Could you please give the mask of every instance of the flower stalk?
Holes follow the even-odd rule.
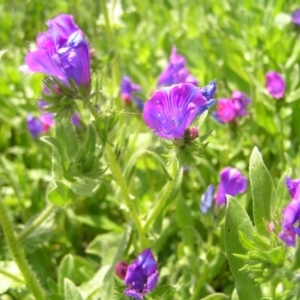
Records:
[[[24,253],[22,248],[20,248],[12,225],[10,221],[5,207],[2,201],[0,199],[0,221],[8,247],[8,248],[13,259],[17,265],[24,278],[26,285],[35,298],[39,300],[46,300],[45,293],[43,289],[31,268],[25,258]]]

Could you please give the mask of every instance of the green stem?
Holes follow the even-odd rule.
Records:
[[[57,206],[55,206],[51,204],[46,207],[46,208],[32,223],[32,224],[25,229],[20,233],[18,237],[18,241],[21,242],[28,236],[38,228],[54,211],[56,207]]]
[[[115,41],[114,33],[111,25],[107,8],[107,1],[105,0],[100,0],[102,12],[104,17],[105,22],[105,26],[108,43],[110,50],[114,51],[114,57],[117,61],[113,63],[112,68],[112,74],[113,82],[114,86],[118,87],[120,83],[119,65],[118,60],[117,49]],[[123,107],[122,104],[120,97],[117,96],[115,99],[115,102],[118,110],[121,111]],[[123,116],[120,116],[120,120],[122,124],[123,122]]]
[[[20,277],[9,272],[1,268],[0,269],[0,274],[1,274],[7,277],[12,279],[13,280],[23,284],[25,284],[24,280]]]
[[[128,190],[127,185],[121,171],[115,154],[110,144],[106,142],[105,148],[109,164],[109,167],[111,171],[121,190],[123,197],[123,201],[127,208],[139,233],[140,241],[142,249],[146,248],[148,244],[144,234],[142,225],[140,220],[135,206],[130,198],[130,195]],[[95,119],[96,121],[98,114],[91,102],[88,102],[86,106],[89,110]],[[98,130],[97,126],[95,126],[96,131],[100,137],[101,135]]]
[[[17,265],[23,276],[27,286],[30,291],[37,300],[46,300],[45,294],[43,289],[37,279],[35,275],[25,258],[24,254],[23,249],[19,247],[15,233],[14,233],[12,225],[8,217],[8,215],[4,205],[0,199],[0,223],[2,227],[9,250],[13,259]]]
[[[178,166],[177,162],[174,158],[171,162],[170,167],[170,174],[173,178],[173,180],[168,182],[165,186],[158,202],[154,209],[151,213],[146,222],[144,226],[144,232],[148,232],[148,231],[150,227],[157,217],[164,207],[169,196],[175,184],[177,178],[176,174],[178,174],[177,168]]]

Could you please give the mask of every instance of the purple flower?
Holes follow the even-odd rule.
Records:
[[[210,210],[212,206],[213,202],[213,198],[215,189],[213,185],[212,184],[208,186],[205,192],[201,197],[200,202],[200,209],[203,214],[207,214]]]
[[[26,119],[27,125],[27,127],[29,131],[33,138],[37,138],[42,131],[42,124],[39,119],[35,117],[31,114],[28,114]]]
[[[68,80],[71,79],[79,86],[83,84],[87,87],[90,81],[90,64],[88,43],[86,41],[83,33],[74,22],[72,15],[59,15],[46,23],[49,28],[47,32],[40,33],[37,37],[36,41],[37,45],[37,50],[28,53],[25,58],[26,66],[19,67],[21,70],[27,72],[39,72],[56,77],[66,85],[69,85]]]
[[[135,299],[142,300],[146,294],[152,290],[156,286],[158,279],[159,273],[158,275],[157,264],[150,249],[146,249],[136,258],[134,262],[129,265],[126,271],[124,282],[128,287],[126,288],[125,293],[126,295]]]
[[[274,98],[279,99],[283,97],[285,92],[285,82],[281,75],[279,73],[272,71],[266,73],[265,84],[268,91]]]
[[[76,126],[80,126],[80,122],[79,115],[76,111],[71,119],[72,123]]]
[[[291,178],[287,176],[286,179],[286,185],[292,199],[300,202],[300,179],[298,179],[292,180]]]
[[[156,135],[163,138],[172,139],[178,139],[183,137],[186,129],[189,127],[196,117],[208,109],[215,103],[214,99],[208,99],[203,96],[201,89],[189,83],[184,83],[182,84],[176,84],[169,87],[164,87],[154,92],[151,98],[145,103],[144,108],[143,115],[145,122],[149,128],[153,130]]]
[[[239,117],[246,115],[247,113],[246,106],[250,103],[250,99],[241,92],[239,91],[233,91],[232,95],[230,99],[219,99],[217,102],[217,109],[212,115],[218,122],[223,123],[227,123],[232,121]]]
[[[283,215],[282,228],[281,232],[279,233],[279,237],[289,246],[295,246],[295,239],[296,235],[300,236],[300,201],[292,200],[286,207],[283,211]]]
[[[227,167],[221,171],[220,176],[221,181],[219,185],[218,190],[216,197],[216,201],[219,207],[227,202],[226,195],[229,195],[234,196],[241,193],[244,193],[247,187],[247,178],[243,176],[239,170],[234,168]]]
[[[137,106],[140,110],[142,110],[144,105],[144,103],[142,100],[135,96],[134,92],[138,92],[141,91],[141,87],[138,85],[133,83],[129,77],[128,76],[124,76],[121,82],[121,97],[125,104],[131,104],[132,102],[133,101]]]
[[[300,26],[300,9],[295,10],[292,14],[292,22],[297,25]]]
[[[198,82],[193,75],[191,75],[186,67],[186,61],[184,57],[178,54],[177,55],[177,51],[176,47],[173,47],[172,50],[169,63],[165,70],[162,72],[158,79],[158,81],[157,85],[160,86],[170,86],[174,84],[183,83],[191,83],[195,85],[199,84],[198,83]]]

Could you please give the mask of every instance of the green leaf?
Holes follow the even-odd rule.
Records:
[[[58,268],[58,286],[60,293],[63,293],[64,289],[64,282],[65,278],[67,278],[71,280],[73,280],[76,273],[75,274],[76,271],[74,267],[74,259],[72,255],[68,254],[69,255],[64,256]]]
[[[272,199],[273,193],[273,182],[271,177],[266,167],[263,162],[261,155],[257,147],[254,147],[250,159],[250,164],[249,168],[251,189],[252,193],[253,203],[253,208],[254,220],[256,228],[259,233],[263,235],[268,234],[268,230],[265,224],[266,221],[270,222],[270,207]]]
[[[202,300],[221,300],[228,299],[230,298],[226,295],[221,293],[216,293],[212,294],[208,296],[201,299]]]
[[[14,279],[10,277],[6,276],[0,272],[0,294],[4,293],[10,289],[20,288],[25,286],[25,282],[18,267],[14,261],[0,261],[0,268],[16,277]]]
[[[74,129],[74,125],[72,123],[69,119],[60,119],[62,120],[57,120],[55,125],[56,131],[56,136],[57,138],[62,144],[66,150],[66,153],[69,159],[70,160],[74,159],[78,151],[79,146],[78,145],[78,139],[76,133]]]
[[[149,150],[142,149],[135,152],[131,157],[125,169],[125,177],[127,181],[127,183],[129,183],[134,171],[134,169],[136,165],[137,160],[142,156],[144,155],[148,155],[152,157],[160,166],[162,170],[162,172],[166,175],[167,179],[168,180],[172,180],[172,178],[167,169],[165,166],[165,161],[157,154]]]
[[[244,270],[240,270],[244,266],[242,260],[234,256],[234,254],[247,254],[241,243],[239,239],[239,231],[243,232],[248,238],[251,238],[253,230],[253,226],[249,217],[247,213],[239,204],[233,197],[227,196],[228,201],[227,212],[226,210],[225,229],[224,235],[225,237],[225,248],[230,267],[236,282],[236,287],[238,295],[240,300],[245,299],[249,299],[249,295],[251,295],[251,300],[261,300],[261,291],[259,286],[255,284],[254,280],[250,278],[249,274]]]
[[[77,289],[77,288],[74,283],[67,278],[65,278],[64,281],[64,300],[83,300],[83,299],[80,293]]]
[[[64,207],[73,202],[77,199],[73,191],[67,186],[63,183],[59,181],[54,181],[51,185],[53,186],[48,188],[47,197],[48,201],[52,203],[53,204]]]

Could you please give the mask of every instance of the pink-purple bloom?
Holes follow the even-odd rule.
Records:
[[[268,91],[274,98],[279,99],[283,97],[285,92],[285,82],[281,75],[279,73],[272,71],[266,73],[265,84]]]
[[[292,13],[292,22],[297,25],[300,26],[300,8],[296,10]]]
[[[133,263],[129,264],[126,270],[124,269],[124,265],[120,265],[121,269],[117,268],[121,276],[126,272],[124,282],[127,287],[125,291],[125,295],[139,300],[143,300],[145,295],[151,291],[157,284],[158,279],[159,275],[157,268],[157,264],[152,253],[150,249],[146,249],[140,254],[138,256]]]
[[[250,101],[250,100],[246,95],[239,91],[233,91],[232,95],[230,99],[225,99],[225,98],[217,100],[217,109],[212,115],[218,122],[223,123],[227,123],[247,114],[247,106],[249,105]]]
[[[286,179],[286,185],[292,199],[292,201],[287,205],[283,211],[283,215],[282,228],[281,233],[280,231],[279,236],[288,246],[295,247],[295,242],[296,236],[300,236],[300,179],[293,180],[287,176]]]
[[[220,173],[220,184],[219,184],[217,193],[216,197],[216,201],[219,207],[220,206],[227,203],[226,195],[234,196],[241,193],[244,193],[247,187],[247,178],[243,176],[241,172],[237,169],[236,168],[226,167]]]
[[[213,185],[212,184],[208,186],[205,192],[201,197],[200,202],[200,210],[203,214],[207,214],[210,210],[213,204],[214,194],[215,189]]]
[[[159,76],[157,85],[160,86],[170,86],[174,84],[183,83],[191,83],[195,85],[199,84],[198,83],[198,82],[194,76],[190,74],[186,66],[186,60],[183,56],[178,54],[177,51],[176,47],[174,46],[171,53],[169,63],[164,71]]]
[[[214,80],[207,89],[201,89],[189,83],[176,84],[169,87],[164,87],[155,91],[149,100],[145,103],[144,108],[143,115],[146,125],[159,137],[170,139],[178,139],[183,138],[186,130],[192,123],[197,116],[201,114],[215,103],[215,99],[211,99],[215,90],[211,87],[215,82]]]
[[[128,76],[124,76],[122,79],[121,84],[121,97],[125,104],[130,104],[133,102],[135,103],[140,110],[142,110],[144,105],[144,102],[135,95],[135,92],[139,92],[141,91],[141,87],[138,85],[132,82],[130,78]]]
[[[47,75],[56,77],[66,85],[70,84],[68,79],[72,79],[78,86],[83,85],[87,87],[90,81],[90,68],[89,47],[84,35],[84,34],[74,22],[73,16],[63,14],[57,16],[46,23],[49,31],[40,33],[36,38],[37,50],[28,52],[25,59],[26,65],[19,68],[23,71],[31,73],[38,72],[43,73]]]

